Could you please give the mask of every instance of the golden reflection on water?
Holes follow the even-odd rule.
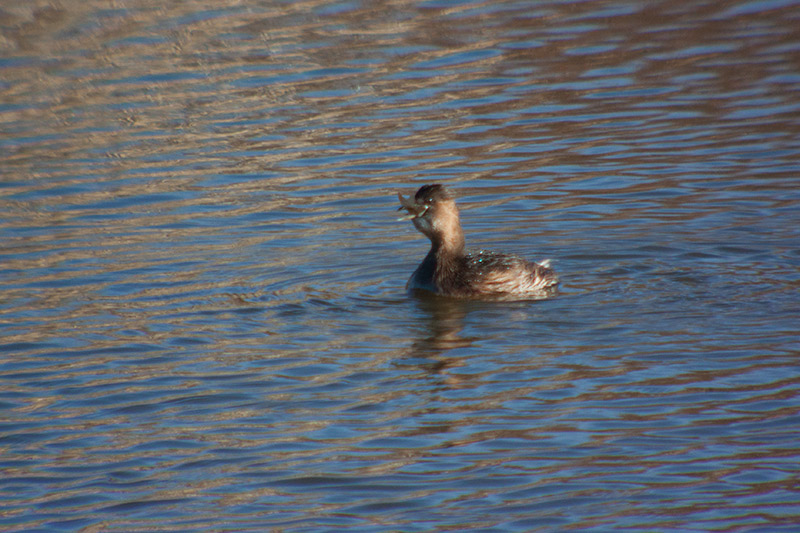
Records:
[[[272,527],[350,524],[521,529],[579,527],[739,529],[778,526],[796,509],[796,341],[798,104],[794,5],[745,2],[568,3],[268,2],[61,2],[4,5],[0,25],[0,186],[0,375],[2,379],[0,443],[6,475],[0,528],[64,528],[53,515],[76,516],[84,530],[178,528],[189,524],[215,529],[223,522]],[[435,180],[456,186],[470,245],[553,258],[564,282],[563,295],[545,302],[480,304],[409,297],[401,289],[428,244],[411,226],[394,222],[395,194]]]

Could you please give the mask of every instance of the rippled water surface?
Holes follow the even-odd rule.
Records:
[[[66,1],[5,3],[0,18],[0,525],[3,531],[428,531],[478,529],[486,531],[797,531],[800,506],[800,6],[791,1],[393,2]],[[406,295],[403,286],[429,244],[409,223],[396,222],[397,195],[431,182],[448,183],[458,194],[469,245],[552,259],[563,281],[558,297],[538,302],[459,302]]]

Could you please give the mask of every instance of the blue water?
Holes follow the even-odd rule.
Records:
[[[25,5],[4,8],[0,31],[0,529],[4,531],[427,531],[795,531],[800,513],[800,335],[800,77],[797,73],[798,2],[327,2],[120,4],[69,1],[42,8]],[[437,181],[456,191],[469,247],[511,251],[534,260],[551,258],[563,284],[556,298],[532,302],[461,302],[407,295],[403,285],[427,250],[427,240],[408,223],[396,222],[397,195]]]

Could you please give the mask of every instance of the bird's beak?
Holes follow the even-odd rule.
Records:
[[[398,211],[405,209],[407,214],[397,219],[400,221],[407,221],[424,215],[429,206],[416,204],[412,199],[403,197],[399,192],[398,197],[401,205],[398,209]]]

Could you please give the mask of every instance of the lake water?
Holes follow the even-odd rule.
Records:
[[[61,1],[4,5],[0,22],[0,529],[4,531],[451,531],[797,531],[800,515],[800,20],[800,1],[409,2],[405,1]],[[461,302],[407,295],[403,285],[427,250],[428,240],[397,218],[397,195],[436,181],[456,190],[469,245],[552,261],[563,282],[556,298],[531,302]]]

